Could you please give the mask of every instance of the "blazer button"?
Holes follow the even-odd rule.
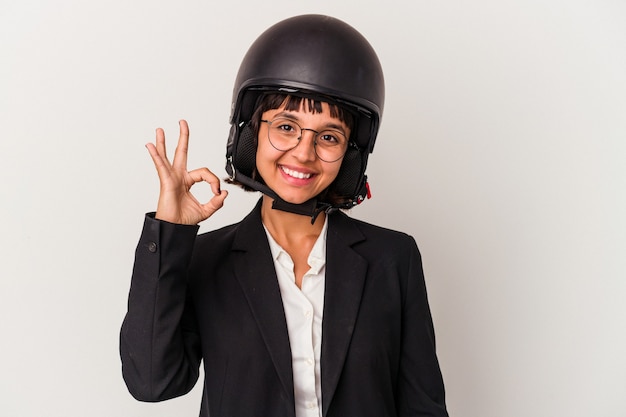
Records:
[[[155,242],[151,242],[148,244],[148,248],[149,252],[154,253],[157,251],[157,244]]]

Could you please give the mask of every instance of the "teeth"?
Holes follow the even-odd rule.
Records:
[[[284,167],[280,168],[288,175],[295,178],[302,179],[307,179],[311,177],[311,173],[304,173],[288,169]]]

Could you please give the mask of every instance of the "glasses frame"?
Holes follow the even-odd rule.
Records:
[[[315,154],[320,160],[329,163],[337,162],[342,159],[350,146],[357,146],[352,143],[344,133],[336,129],[326,129],[319,131],[308,128],[304,128],[295,121],[289,118],[279,117],[272,120],[261,119],[260,122],[268,124],[267,138],[270,143],[276,150],[283,152],[287,152],[297,147],[301,141],[302,137],[304,131],[310,131],[314,133],[314,142],[313,140]],[[300,129],[300,134],[297,138],[297,142],[291,148],[285,149],[280,149],[272,142],[270,133],[272,124],[278,120],[286,120],[295,125]],[[346,140],[346,145],[341,155],[337,159],[331,160],[326,160],[319,155],[317,151],[317,141],[320,134],[328,131],[335,132],[343,136]]]

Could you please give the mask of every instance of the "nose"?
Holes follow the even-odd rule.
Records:
[[[291,151],[292,155],[301,161],[310,161],[315,160],[316,156],[315,149],[315,140],[317,133],[315,130],[303,128],[301,132],[301,136],[298,143]]]

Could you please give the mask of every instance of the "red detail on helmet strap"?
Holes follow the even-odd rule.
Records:
[[[372,196],[369,184],[367,181],[365,185],[366,186],[367,194],[367,198],[370,199],[371,199]]]

